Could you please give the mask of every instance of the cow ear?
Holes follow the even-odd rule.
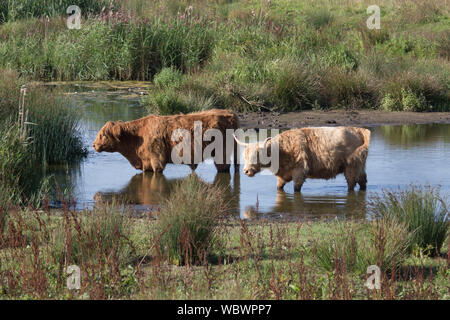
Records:
[[[115,139],[119,141],[123,134],[123,129],[120,123],[113,123],[113,125],[111,129],[111,132]]]

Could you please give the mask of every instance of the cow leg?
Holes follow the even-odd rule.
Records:
[[[145,172],[154,172],[153,167],[152,169],[151,165],[147,166],[144,165],[140,168],[138,168],[136,169],[140,169]]]
[[[348,187],[348,191],[353,191],[356,185],[358,174],[356,174],[356,168],[351,166],[349,166],[345,168],[344,174],[347,181]]]
[[[199,164],[191,164],[189,165],[192,171],[195,171],[198,165]]]
[[[234,139],[233,140],[234,149],[233,152],[233,159],[235,172],[239,172],[239,167],[238,150],[238,145]]]
[[[218,172],[229,172],[230,168],[230,164],[219,164],[215,163],[216,168]]]
[[[364,191],[366,190],[367,182],[367,176],[365,172],[362,172],[358,180],[358,183],[360,187],[360,190]]]
[[[294,192],[300,192],[303,184],[305,180],[305,175],[303,170],[301,169],[295,169],[292,174],[292,178],[294,183]]]
[[[226,148],[226,144],[224,142],[223,147],[223,154],[222,156],[221,163],[217,163],[215,160],[215,165],[218,172],[223,172],[227,173],[230,172],[230,168],[231,166],[230,161],[232,150],[229,150],[229,152]],[[215,149],[214,151],[214,156],[216,159]]]
[[[150,162],[151,163],[151,167],[153,171],[153,172],[157,173],[159,172],[163,172],[163,171],[165,167],[165,163],[159,160],[155,157],[153,157]],[[145,164],[144,165],[145,167]]]
[[[152,164],[152,162],[147,160],[143,160],[142,163],[142,171],[146,172],[150,172],[154,171]]]
[[[282,191],[286,182],[283,178],[279,177],[277,177],[277,189],[280,191]]]

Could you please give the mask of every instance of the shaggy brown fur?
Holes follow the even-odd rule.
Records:
[[[213,128],[220,130],[223,135],[224,158],[231,155],[225,152],[226,135],[225,133],[226,129],[237,129],[239,124],[237,115],[230,111],[226,110],[213,109],[208,111],[193,113],[185,115],[161,116],[151,115],[137,120],[126,122],[119,121],[115,122],[107,122],[98,133],[93,145],[94,149],[98,152],[120,152],[130,163],[134,168],[146,171],[160,172],[163,171],[167,163],[172,163],[171,154],[172,149],[178,142],[171,141],[172,133],[177,129],[182,128],[190,131],[193,138],[194,130],[194,121],[202,121],[202,135],[207,130]],[[230,166],[223,158],[223,164],[216,164],[216,167],[219,172],[228,171]],[[192,137],[192,152],[191,159],[194,159],[194,140]],[[212,142],[202,142],[202,152],[206,146]],[[195,170],[197,164],[190,164],[191,168]]]
[[[263,143],[246,144],[244,173],[251,177],[263,168],[270,165],[263,166],[259,163],[251,164],[249,159],[259,159],[254,155],[262,148],[269,150],[272,143],[279,144],[279,169],[274,173],[278,178],[277,187],[281,190],[287,182],[294,180],[294,191],[300,191],[306,178],[325,179],[335,178],[337,174],[344,173],[348,186],[348,190],[353,190],[357,182],[361,190],[365,190],[367,182],[365,167],[370,139],[370,133],[368,129],[352,127],[321,127],[317,128],[310,128],[294,129],[283,132],[274,138],[270,138]]]

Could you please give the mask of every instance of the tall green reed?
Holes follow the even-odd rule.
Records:
[[[116,1],[104,0],[80,0],[76,1],[70,0],[38,0],[40,1],[32,0],[3,0],[0,4],[0,22],[11,21],[34,17],[58,16],[65,15],[68,7],[75,4],[80,7],[83,14],[100,12],[103,7],[107,6]]]

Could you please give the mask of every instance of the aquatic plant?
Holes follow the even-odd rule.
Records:
[[[35,124],[29,126],[29,136],[32,140],[30,147],[33,157],[38,163],[61,163],[74,162],[85,156],[87,152],[83,144],[79,128],[80,115],[72,105],[57,92],[53,92],[44,88],[37,87],[30,90],[30,93],[26,101],[29,112],[29,121]]]
[[[44,168],[47,164],[58,163],[67,163],[76,161],[87,154],[83,145],[78,125],[80,116],[68,102],[58,93],[40,86],[36,87],[31,86],[24,90],[21,97],[21,86],[23,82],[16,73],[10,70],[1,70],[0,75],[0,131],[1,135],[0,158],[0,175],[2,206],[20,203],[25,204],[39,200],[42,195],[43,188],[47,186],[48,181],[42,180],[46,174]],[[23,106],[19,112],[19,105]],[[21,111],[22,116],[18,117]]]
[[[63,98],[61,93],[41,86],[29,86],[24,97],[24,111],[26,110],[29,124],[27,127],[28,150],[31,160],[41,163],[52,163],[71,162],[75,161],[86,154],[79,131],[79,122],[80,116],[73,107]],[[0,115],[0,126],[3,120],[8,119],[15,121],[18,119],[19,108],[19,102],[21,98],[20,88],[23,82],[15,72],[9,70],[0,71],[0,109],[2,112]]]

